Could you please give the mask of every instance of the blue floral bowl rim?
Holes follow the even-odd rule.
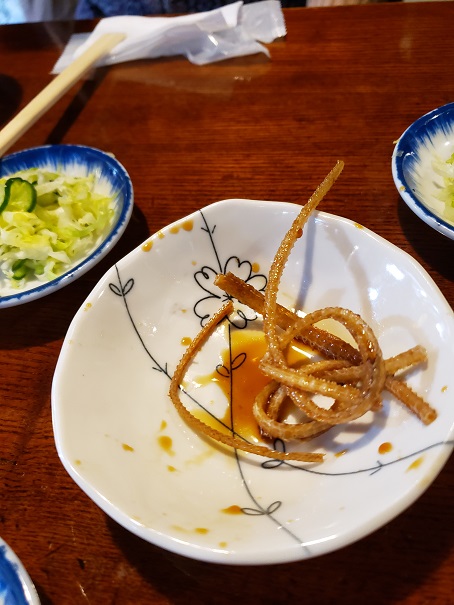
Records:
[[[448,122],[454,122],[454,102],[451,102],[430,111],[413,122],[403,133],[398,140],[395,146],[392,157],[392,174],[397,190],[404,201],[424,222],[450,239],[454,239],[454,226],[436,214],[429,208],[416,196],[408,185],[404,174],[403,163],[405,157],[414,153],[414,146],[411,139],[418,138],[418,133],[422,130],[427,130],[427,125],[433,121],[448,113],[453,112],[453,119]]]
[[[7,542],[0,538],[0,598],[6,595],[5,604],[24,605],[39,605],[40,601],[37,591],[28,573],[20,559]]]

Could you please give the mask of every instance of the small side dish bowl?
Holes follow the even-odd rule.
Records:
[[[79,257],[54,279],[46,280],[31,277],[16,286],[4,277],[0,268],[0,308],[18,305],[43,297],[67,285],[84,274],[101,260],[113,248],[124,232],[131,216],[134,202],[132,183],[126,170],[113,156],[98,149],[80,145],[50,145],[20,151],[0,159],[0,177],[12,175],[20,171],[35,168],[54,171],[57,173],[72,177],[86,177],[94,174],[95,182],[94,191],[113,198],[114,214],[109,227],[94,243],[89,253]]]
[[[444,214],[445,208],[444,202],[440,200],[440,192],[445,188],[443,177],[434,169],[434,161],[440,160],[444,162],[450,158],[454,152],[454,103],[449,103],[422,116],[406,129],[396,144],[392,158],[392,173],[395,184],[403,200],[413,212],[427,224],[450,239],[454,239],[454,222]]]
[[[279,297],[283,306],[308,311],[336,305],[359,313],[375,332],[386,359],[419,344],[427,350],[428,365],[406,375],[409,385],[429,402],[439,415],[428,427],[385,392],[380,411],[323,434],[308,443],[280,443],[279,447],[325,453],[324,463],[312,465],[278,461],[226,449],[204,438],[184,421],[169,398],[170,381],[183,354],[206,320],[218,311],[226,295],[212,283],[216,274],[232,272],[258,290],[263,289],[277,248],[301,207],[289,203],[235,199],[217,202],[159,231],[121,260],[106,273],[74,317],[63,344],[52,384],[52,415],[56,447],[64,467],[79,486],[105,513],[131,532],[156,545],[184,556],[221,564],[275,564],[311,558],[342,548],[377,530],[407,508],[430,486],[452,452],[454,433],[453,389],[454,313],[429,275],[409,255],[356,222],[322,212],[313,213],[286,266]],[[254,393],[251,366],[243,362],[257,354],[245,339],[236,347],[236,337],[247,339],[261,329],[261,317],[234,299],[236,314],[221,323],[202,349],[184,380],[185,405],[217,427],[232,427],[247,440],[251,433],[238,427],[238,402],[245,403],[235,390],[245,372]],[[226,391],[221,380],[229,381]]]

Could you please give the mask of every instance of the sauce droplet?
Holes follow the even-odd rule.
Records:
[[[193,340],[189,337],[183,337],[181,340],[181,344],[184,346],[188,346],[192,341]]]
[[[346,454],[348,450],[346,449],[340,451],[335,453],[335,455],[336,457],[340,457]]]
[[[446,385],[442,387],[441,392],[443,392],[443,393],[447,391],[448,390],[448,386]]]
[[[254,262],[253,264],[252,262],[252,267],[251,267],[253,272],[258,273],[260,269],[260,265],[256,262]]]
[[[423,457],[419,457],[412,462],[407,469],[407,471],[416,469],[417,468],[421,465],[423,461]]]
[[[201,527],[197,527],[199,528],[195,528],[195,532],[201,534],[207,534],[209,531],[209,529]]]
[[[158,442],[160,446],[166,453],[170,455],[174,455],[174,452],[172,448],[173,443],[171,438],[165,435],[163,436],[158,437]]]
[[[224,514],[229,514],[233,515],[242,514],[242,510],[240,506],[236,505],[232,505],[226,508],[222,509],[221,508],[221,512],[226,513]]]
[[[126,451],[133,452],[134,450],[135,449],[131,446],[125,443],[122,443],[122,448]]]
[[[378,452],[381,454],[389,453],[392,449],[392,444],[389,442],[383,442],[378,448]]]
[[[150,240],[146,242],[142,245],[142,250],[146,252],[150,251],[153,245],[153,242],[154,241]]]
[[[193,227],[193,220],[187,220],[182,223],[182,226],[185,231],[192,231]]]

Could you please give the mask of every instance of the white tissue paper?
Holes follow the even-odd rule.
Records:
[[[119,16],[102,19],[96,26],[91,34],[77,34],[71,37],[62,55],[54,66],[52,73],[59,73],[90,46],[100,36],[107,33],[124,33],[127,37],[120,43],[103,59],[98,62],[98,66],[128,61],[174,55],[185,55],[193,64],[202,65],[233,57],[244,56],[261,52],[269,56],[269,50],[261,43],[269,43],[286,34],[285,20],[279,0],[264,0],[244,5],[242,0],[211,11],[174,17]]]

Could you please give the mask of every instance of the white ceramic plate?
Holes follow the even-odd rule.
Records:
[[[56,446],[64,466],[78,485],[111,517],[137,535],[163,548],[197,559],[230,564],[269,564],[303,559],[336,550],[372,532],[404,510],[431,484],[452,451],[454,422],[453,394],[454,329],[453,312],[431,278],[412,258],[367,229],[348,220],[320,212],[312,217],[291,255],[282,283],[281,303],[311,310],[334,304],[360,312],[377,333],[385,356],[390,356],[419,343],[428,348],[429,366],[409,377],[409,382],[438,410],[439,418],[426,428],[395,400],[387,399],[372,425],[368,417],[356,422],[355,428],[337,429],[300,448],[326,452],[326,461],[321,465],[281,464],[250,455],[227,453],[198,436],[181,419],[167,396],[170,378],[184,350],[184,343],[199,331],[202,319],[220,307],[222,293],[211,285],[215,273],[230,270],[259,288],[263,287],[274,253],[300,207],[293,204],[231,199],[210,206],[162,230],[123,259],[104,276],[74,318],[63,345],[53,381],[52,406]],[[198,359],[186,384],[194,400],[185,399],[188,407],[202,406],[223,416],[228,403],[216,385],[203,386],[198,377],[208,375],[220,361],[220,351],[228,347],[223,324]],[[243,324],[254,327],[253,314],[244,310]],[[378,451],[383,443],[390,443],[388,454]]]
[[[115,214],[110,230],[98,241],[93,243],[93,248],[85,257],[79,258],[62,274],[50,281],[42,281],[37,278],[29,279],[18,287],[13,286],[5,278],[0,269],[0,308],[19,305],[45,296],[62,288],[81,276],[94,266],[114,247],[127,227],[132,213],[134,200],[131,180],[124,167],[112,156],[98,149],[79,145],[49,145],[20,151],[0,159],[0,177],[7,176],[16,172],[34,167],[51,170],[73,176],[86,176],[94,173],[97,180],[96,191],[113,197],[115,201]]]
[[[444,202],[439,199],[440,190],[444,187],[443,178],[433,169],[433,159],[438,158],[445,162],[454,152],[454,102],[433,110],[421,117],[408,127],[402,135],[395,146],[392,158],[392,173],[395,184],[402,198],[411,210],[427,224],[450,239],[454,239],[454,222],[444,215]]]
[[[34,585],[22,563],[8,544],[0,538],[0,605],[39,605],[40,601]]]

